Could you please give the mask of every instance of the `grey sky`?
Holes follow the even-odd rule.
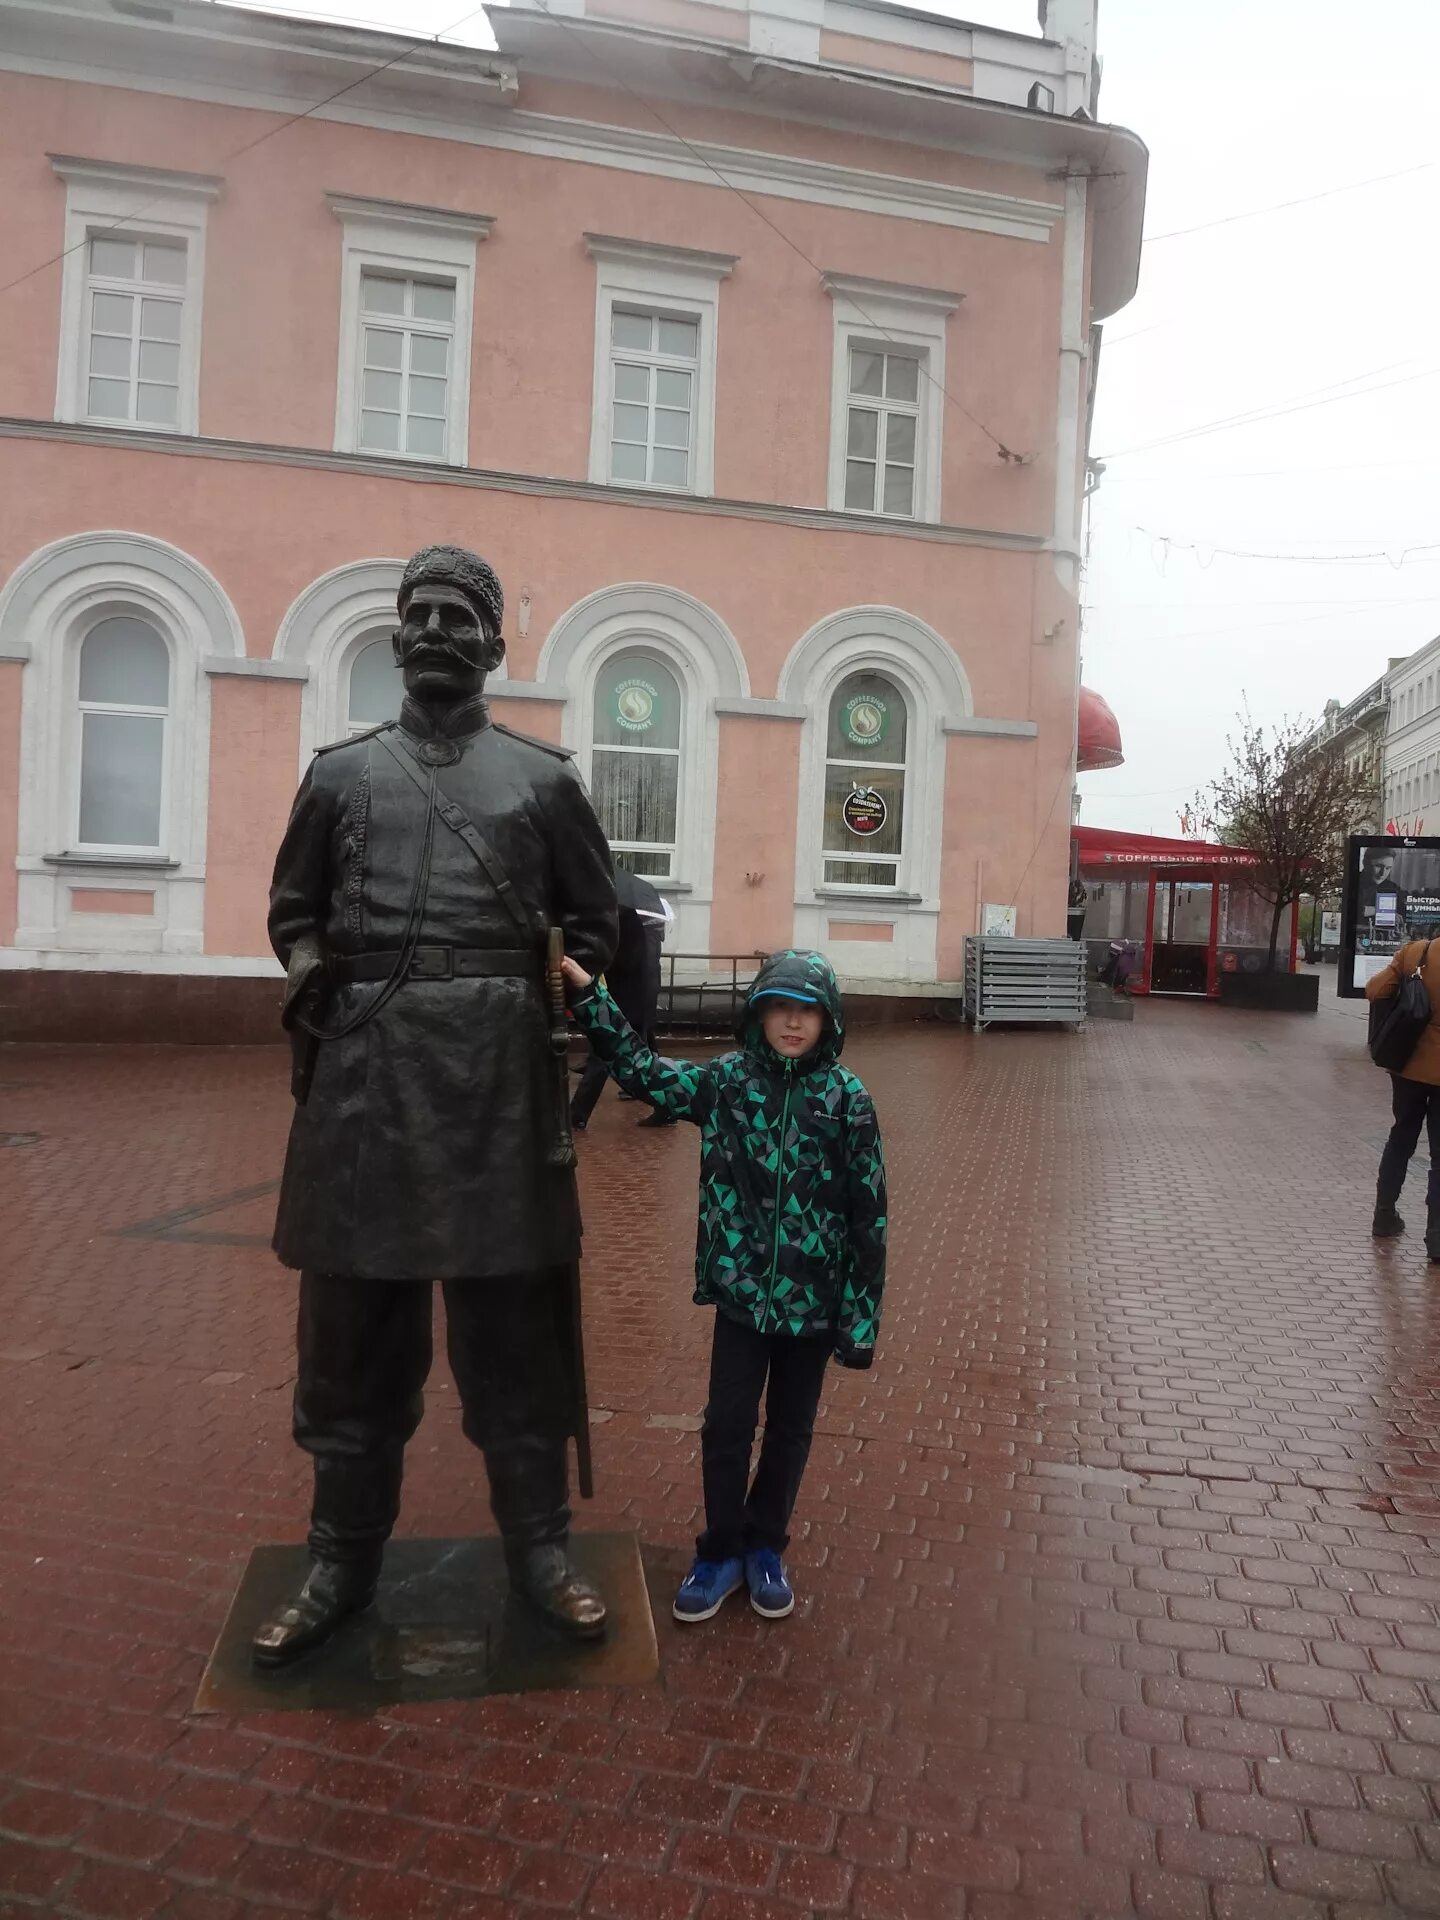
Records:
[[[1127,765],[1082,778],[1083,818],[1095,824],[1172,833],[1180,806],[1224,760],[1225,738],[1243,701],[1257,717],[1316,716],[1330,694],[1347,700],[1386,666],[1440,632],[1440,255],[1434,241],[1440,146],[1423,88],[1440,63],[1440,7],[1432,0],[1392,0],[1367,11],[1344,0],[1101,0],[1102,116],[1139,131],[1152,153],[1140,293],[1107,327],[1093,448],[1108,470],[1092,507],[1084,675],[1118,713]],[[465,0],[335,0],[283,10],[434,33],[458,19]],[[1038,31],[1032,0],[976,0],[941,12],[1022,32]],[[1190,431],[1259,410],[1276,417],[1225,431]],[[1006,438],[1003,394],[990,398],[987,422]],[[488,45],[483,14],[452,37]],[[1304,560],[1231,558],[1221,548]],[[1346,560],[1376,550],[1391,559]]]

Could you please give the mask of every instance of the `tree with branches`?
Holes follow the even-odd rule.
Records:
[[[1342,882],[1345,838],[1370,795],[1373,782],[1367,769],[1347,767],[1342,753],[1315,740],[1314,724],[1287,720],[1268,728],[1241,714],[1239,734],[1226,739],[1231,764],[1196,796],[1192,809],[1202,832],[1219,841],[1247,849],[1259,858],[1247,884],[1273,909],[1269,946],[1269,969],[1274,971],[1284,910],[1304,893],[1321,894],[1337,890]]]

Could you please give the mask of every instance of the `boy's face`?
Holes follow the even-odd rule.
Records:
[[[824,1023],[824,1015],[819,1007],[788,998],[776,997],[766,1001],[761,1017],[765,1039],[776,1054],[785,1059],[798,1059],[812,1050],[820,1039]]]

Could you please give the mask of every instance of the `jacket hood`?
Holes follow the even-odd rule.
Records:
[[[839,1059],[844,1044],[844,1020],[843,1003],[833,967],[822,953],[802,950],[784,950],[770,955],[760,968],[750,988],[735,1035],[746,1051],[777,1059],[765,1042],[760,1018],[766,994],[782,993],[803,997],[817,1003],[826,1017],[825,1028],[813,1053],[805,1057],[807,1066],[829,1066]]]

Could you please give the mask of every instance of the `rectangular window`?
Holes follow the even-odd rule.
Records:
[[[67,190],[56,405],[57,419],[192,434],[199,431],[199,368],[207,213],[223,182],[215,177],[51,155],[50,165]]]
[[[684,490],[690,487],[696,385],[700,350],[700,320],[616,307],[611,314],[610,394],[611,398],[609,479],[620,483],[648,485]]]
[[[596,314],[589,477],[595,483],[662,488],[704,496],[713,493],[718,320],[721,284],[734,268],[735,256],[587,232],[583,241],[596,266]]]
[[[377,454],[462,466],[469,460],[469,373],[477,248],[495,224],[490,216],[331,193],[326,199],[343,230],[340,331],[335,446],[341,452]]]
[[[922,371],[919,359],[913,354],[886,352],[853,345],[850,350],[846,446],[845,507],[849,510],[913,517],[916,497],[916,460],[919,419],[919,393]]]
[[[90,418],[174,427],[179,423],[180,363],[186,264],[184,242],[95,236],[88,241],[88,267],[85,302],[88,327],[86,412]]]
[[[448,396],[454,350],[456,291],[454,281],[428,280],[364,271],[360,281],[361,324],[359,446],[364,451],[399,452],[442,461],[447,457]]]
[[[830,453],[826,501],[831,510],[934,522],[940,518],[948,322],[960,303],[960,295],[941,289],[884,282],[826,271],[821,281],[834,306]]]

